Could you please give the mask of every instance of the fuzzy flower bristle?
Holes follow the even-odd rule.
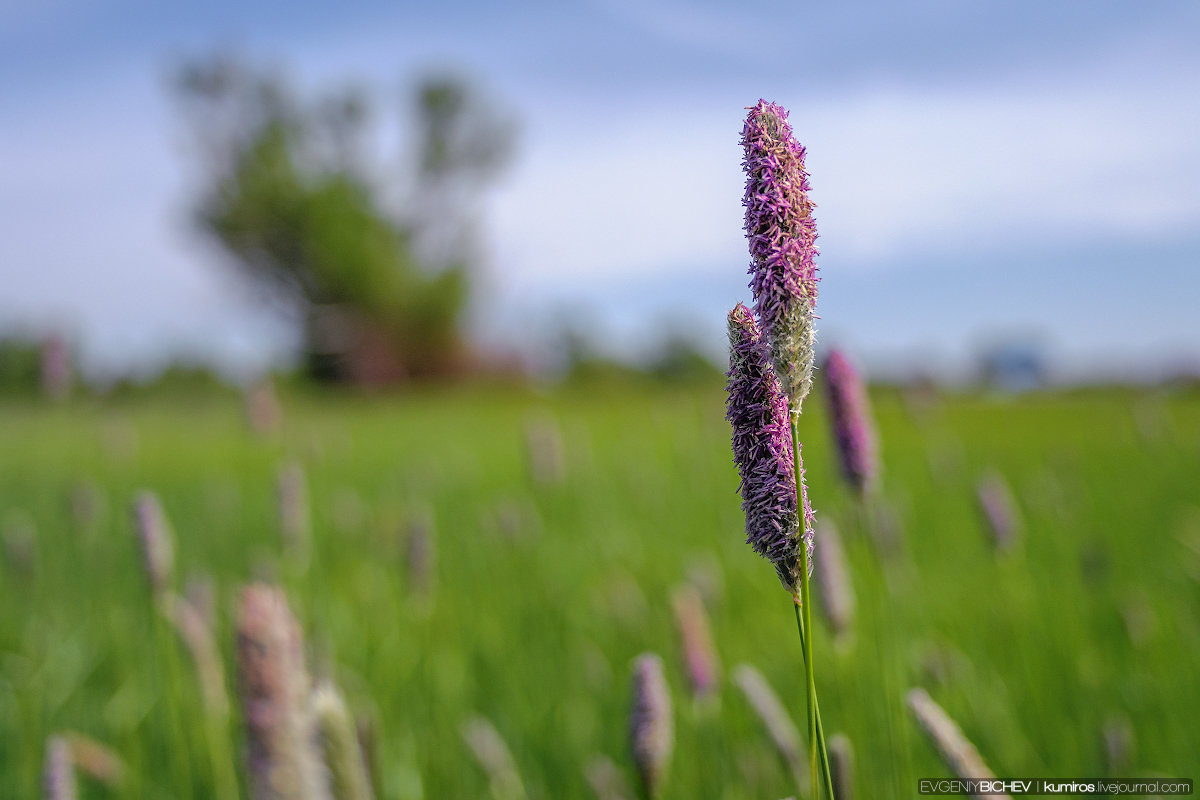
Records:
[[[795,139],[784,107],[761,100],[749,110],[742,133],[743,161],[746,183],[743,204],[745,208],[745,229],[751,257],[751,286],[756,302],[756,310],[770,342],[772,361],[793,413],[798,413],[811,388],[814,362],[815,308],[818,292],[816,230],[807,172],[804,165],[805,149]]]
[[[805,543],[811,557],[813,512],[808,502],[801,463],[800,484],[803,509],[803,521],[797,512],[795,467],[787,403],[770,362],[768,347],[749,309],[740,303],[729,313],[730,361],[727,386],[727,418],[733,429],[732,447],[741,479],[739,489],[746,518],[747,541],[755,551],[773,563],[785,588],[794,592],[800,575],[801,541]]]
[[[861,494],[871,490],[877,478],[876,438],[872,423],[868,397],[863,381],[851,362],[841,351],[833,350],[828,355],[823,369],[832,426],[843,475],[852,488]]]
[[[632,756],[643,787],[644,797],[653,799],[658,796],[665,777],[674,741],[673,713],[669,690],[664,676],[662,660],[656,654],[646,653],[636,657],[633,665],[632,696],[629,724]]]

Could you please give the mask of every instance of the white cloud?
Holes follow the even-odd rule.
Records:
[[[0,127],[0,215],[5,221],[5,236],[0,239],[0,315],[7,325],[24,325],[41,332],[53,328],[79,338],[90,368],[100,372],[154,363],[172,355],[190,354],[218,361],[235,372],[249,373],[288,352],[291,335],[276,313],[265,313],[247,296],[231,273],[214,264],[215,248],[205,253],[189,224],[187,201],[170,121],[160,99],[162,88],[149,76],[133,83],[96,81],[84,96],[72,96],[25,114],[21,126]]]
[[[565,281],[584,274],[651,271],[702,255],[726,254],[739,260],[741,183],[737,142],[717,126],[672,125],[667,118],[636,119],[627,126],[599,123],[583,133],[576,122],[564,130],[543,129],[542,139],[526,144],[526,158],[513,182],[498,196],[491,225],[506,268]],[[737,130],[738,117],[728,120]]]
[[[866,270],[925,257],[963,261],[1022,241],[1064,249],[1105,237],[1137,242],[1193,235],[1200,223],[1200,104],[1186,78],[1197,73],[1192,63],[1169,66],[1131,54],[1046,80],[1023,75],[992,85],[862,87],[837,95],[819,95],[801,75],[774,98],[789,105],[808,152],[826,267]],[[179,156],[171,150],[175,125],[158,72],[142,63],[28,99],[0,114],[0,214],[7,220],[0,246],[1,314],[10,319],[26,313],[76,319],[93,346],[116,361],[132,362],[176,345],[250,363],[287,350],[286,329],[269,323],[234,292],[184,230],[186,195]],[[570,86],[540,81],[513,69],[490,75],[526,113],[520,161],[489,209],[496,293],[516,306],[555,295],[610,303],[594,287],[652,273],[667,275],[705,269],[728,271],[739,285],[747,258],[741,231],[740,132],[743,102],[728,102],[728,88],[686,83],[654,100],[635,84],[613,94],[575,96]],[[309,71],[337,75],[394,57],[395,36],[387,34],[387,48],[303,60]],[[704,45],[711,29],[675,31]],[[374,77],[386,86],[394,68],[390,60]],[[747,103],[761,89],[747,82]]]
[[[925,94],[890,92],[865,96],[822,112],[815,132],[811,170],[827,169],[821,181],[826,219],[825,238],[853,261],[883,261],[909,253],[985,250],[1017,240],[1069,243],[1098,234],[1121,237],[1170,235],[1186,231],[1200,216],[1200,198],[1194,180],[1200,170],[1200,144],[1186,132],[1195,124],[1196,110],[1128,93],[1114,97],[1094,87],[1010,87],[992,94]]]
[[[792,121],[808,150],[824,255],[863,269],[903,258],[961,253],[964,258],[1021,240],[1067,247],[1095,237],[1166,237],[1193,232],[1200,221],[1200,110],[1182,84],[1172,87],[1120,77],[1121,64],[1057,81],[938,91],[919,87],[895,87],[793,104]],[[583,276],[618,276],[745,260],[740,224],[740,109],[718,114],[691,98],[686,108],[677,103],[654,110],[604,107],[568,122],[542,118],[517,174],[499,198],[493,227],[503,268],[524,281],[571,282]]]
[[[765,56],[761,21],[741,7],[719,6],[708,6],[694,2],[680,2],[676,0],[593,0],[593,5],[635,29],[642,30],[668,41],[709,53],[718,53],[761,60]],[[779,31],[771,31],[778,36]]]

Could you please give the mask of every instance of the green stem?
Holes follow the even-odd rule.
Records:
[[[808,715],[809,749],[812,796],[814,800],[819,800],[818,766],[822,767],[829,798],[833,800],[833,794],[830,785],[827,763],[820,761],[817,754],[825,749],[824,737],[819,724],[812,643],[812,637],[804,635],[805,631],[811,631],[811,599],[807,542],[802,541],[800,548],[800,588],[799,597],[794,597],[804,659]],[[799,533],[803,540],[805,530],[803,495],[801,487],[802,473],[799,436],[798,413],[790,416],[796,491],[796,505],[799,522]]]
[[[179,797],[194,797],[194,787],[192,783],[188,733],[182,713],[173,701],[172,690],[180,684],[174,630],[170,629],[170,623],[164,604],[167,598],[154,598],[153,607],[154,643],[156,654],[165,664],[165,676],[158,668],[154,669],[158,702],[166,719],[172,741],[168,745],[169,755],[167,759],[172,766],[172,780],[176,782],[175,791]]]
[[[869,594],[875,607],[871,616],[875,630],[874,638],[876,645],[874,649],[878,662],[878,672],[882,680],[887,723],[882,729],[889,751],[893,753],[908,752],[907,745],[909,726],[900,725],[897,729],[896,720],[903,720],[905,710],[900,700],[905,683],[902,676],[896,676],[895,659],[888,656],[899,651],[896,622],[892,618],[895,610],[887,602],[889,575],[884,546],[879,534],[881,508],[876,497],[864,492],[857,499],[858,520],[861,528],[860,535],[868,544],[866,564],[871,573],[869,583],[877,589]],[[896,759],[888,759],[888,767],[892,785],[905,785]]]
[[[817,733],[817,740],[819,751],[821,772],[829,799],[834,800],[834,794],[825,735],[819,709],[819,702],[815,706],[815,718]],[[806,643],[806,639],[799,606],[795,605],[796,616],[798,629],[803,649]]]
[[[238,800],[239,793],[233,754],[229,739],[228,716],[212,709],[206,709],[208,743],[212,764],[214,784],[220,797],[232,800]]]

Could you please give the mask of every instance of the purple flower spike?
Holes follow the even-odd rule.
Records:
[[[865,386],[855,368],[842,352],[835,350],[829,353],[824,366],[824,372],[832,426],[843,474],[848,483],[859,493],[865,493],[872,487],[877,477],[877,466],[875,438]]]
[[[1019,530],[1019,517],[1013,495],[1006,481],[999,473],[993,471],[984,475],[977,484],[976,491],[979,506],[987,523],[995,547],[1001,551],[1010,549],[1015,545]]]
[[[43,778],[44,797],[48,800],[76,800],[78,792],[71,750],[68,740],[61,736],[51,736],[47,742]]]
[[[805,150],[794,138],[786,110],[779,105],[761,100],[748,111],[741,142],[744,149],[743,168],[746,174],[745,205],[745,229],[752,261],[750,286],[755,297],[756,311],[770,342],[771,358],[782,387],[791,404],[791,412],[798,414],[812,384],[815,333],[814,312],[817,298],[816,227],[812,214],[813,204],[808,197],[808,175],[804,165]]]
[[[800,519],[797,513],[795,472],[787,403],[771,365],[768,348],[749,309],[740,303],[729,313],[730,359],[727,388],[727,417],[733,428],[732,446],[741,479],[739,489],[746,518],[747,543],[774,565],[784,586],[794,593],[800,574]],[[809,504],[801,465],[800,482],[803,511],[803,538],[808,549],[811,570],[813,512]]]
[[[642,653],[633,662],[632,695],[629,722],[630,742],[633,760],[641,781],[644,797],[653,800],[658,796],[665,778],[674,742],[673,711],[669,689],[664,676],[662,660],[654,653]]]
[[[714,644],[708,617],[701,594],[695,587],[686,585],[676,589],[671,598],[685,666],[695,699],[702,700],[713,696],[720,686],[720,664]]]
[[[158,497],[152,492],[143,490],[136,494],[133,501],[133,517],[143,559],[143,568],[155,599],[160,600],[166,596],[172,579],[174,554],[169,523]]]
[[[245,754],[251,800],[329,800],[327,776],[318,748],[318,731],[311,705],[311,681],[305,663],[302,632],[282,590],[263,584],[253,584],[242,589],[237,619],[237,666],[246,741]]]

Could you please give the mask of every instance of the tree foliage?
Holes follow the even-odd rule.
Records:
[[[220,57],[188,64],[180,74],[179,92],[202,172],[198,215],[202,226],[221,243],[241,272],[303,319],[309,363],[319,376],[371,381],[449,373],[463,367],[461,328],[475,254],[472,234],[475,197],[508,160],[512,127],[460,78],[438,78],[425,81],[416,90],[416,145],[407,177],[367,156],[372,137],[370,105],[364,93],[346,88],[304,103],[280,77],[229,58]]]

